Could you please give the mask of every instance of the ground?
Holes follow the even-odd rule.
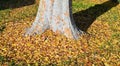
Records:
[[[24,37],[25,29],[30,27],[35,18],[38,6],[38,4],[39,0],[36,0],[36,3],[30,5],[22,6],[14,8],[7,8],[1,7],[4,9],[0,9],[0,64],[4,66],[10,65],[11,66],[37,66],[41,65],[46,66],[46,65],[51,66],[97,66],[119,66],[120,64],[120,14],[120,6],[118,3],[117,5],[106,2],[108,0],[90,0],[92,1],[86,0],[73,0],[73,12],[74,18],[78,27],[85,32],[87,33],[83,35],[77,40],[67,39],[65,36],[54,33],[50,30],[48,30],[44,33],[41,35],[39,35]],[[106,7],[106,4],[110,6]]]

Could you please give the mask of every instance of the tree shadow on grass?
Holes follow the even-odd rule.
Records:
[[[76,24],[79,29],[81,29],[81,30],[86,32],[87,30],[96,19],[98,17],[103,14],[109,10],[113,7],[117,6],[119,3],[117,2],[108,1],[101,4],[98,4],[85,10],[80,11],[73,14],[74,19]]]
[[[14,9],[12,8],[17,8],[25,6],[34,4],[35,2],[35,0],[0,0],[0,10],[2,10],[11,8]]]
[[[11,9],[17,8],[25,6],[31,5],[35,3],[35,0],[0,0],[0,10]],[[5,25],[3,25],[1,26],[0,24],[0,33],[4,31],[5,27]]]

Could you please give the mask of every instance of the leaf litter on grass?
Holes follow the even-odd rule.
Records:
[[[106,53],[109,54],[111,54],[111,52],[107,52],[106,47],[103,48],[105,49],[99,49],[99,45],[100,46],[111,37],[111,29],[110,31],[109,26],[106,22],[106,24],[99,21],[94,22],[94,24],[90,27],[89,31],[90,35],[86,35],[88,34],[81,36],[82,37],[78,40],[75,40],[67,39],[65,36],[54,33],[50,30],[48,30],[44,33],[40,35],[31,36],[25,37],[23,35],[25,32],[25,28],[29,27],[29,26],[31,23],[30,19],[26,19],[26,22],[9,22],[6,27],[3,33],[0,34],[0,53],[2,56],[6,56],[10,58],[15,60],[16,63],[18,63],[21,61],[25,62],[26,63],[34,63],[38,62],[42,64],[47,64],[54,63],[59,65],[60,63],[64,62],[68,65],[67,60],[70,61],[70,58],[72,62],[69,62],[70,66],[71,64],[73,65],[77,63],[79,65],[83,64],[86,66],[90,64],[91,65],[95,64],[100,65],[103,63],[110,63],[112,59],[113,61],[113,63],[117,64],[119,61],[119,59],[115,57],[115,60],[113,60],[114,58],[112,55],[107,58],[106,57]],[[107,60],[108,59],[110,60]]]

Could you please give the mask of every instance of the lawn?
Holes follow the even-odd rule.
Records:
[[[39,2],[39,0],[33,1],[35,0],[29,0],[31,1],[25,0],[3,0],[5,1],[0,1],[0,65],[3,66],[120,66],[120,4],[109,2],[111,1],[105,0],[73,0],[73,13],[74,19],[78,27],[79,28],[85,32],[85,34],[81,36],[78,40],[67,39],[65,36],[61,35],[55,33],[50,30],[48,30],[42,34],[33,36],[24,37],[25,30],[30,27],[34,20],[36,15]]]

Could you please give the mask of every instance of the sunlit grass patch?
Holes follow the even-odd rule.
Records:
[[[77,12],[81,10],[84,10],[95,5],[96,4],[92,3],[87,2],[89,3],[84,3],[84,1],[77,1],[79,2],[73,1],[73,7],[72,5],[73,9],[73,13]]]

